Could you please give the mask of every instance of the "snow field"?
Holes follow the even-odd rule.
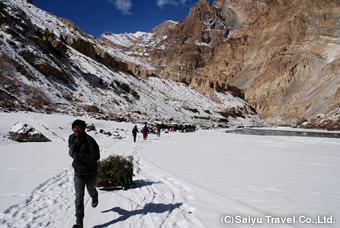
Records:
[[[71,132],[70,125],[76,118],[63,115],[48,115],[29,113],[2,114],[0,119],[7,120],[1,124],[1,150],[6,159],[2,159],[0,170],[3,181],[1,196],[1,202],[3,213],[0,214],[0,227],[71,227],[74,223],[74,196],[72,160],[67,153],[67,137]],[[182,192],[178,182],[174,184],[170,178],[154,174],[151,169],[141,161],[140,151],[148,144],[158,139],[151,135],[148,141],[142,141],[141,137],[137,137],[138,143],[134,143],[130,134],[133,124],[121,123],[112,123],[85,118],[88,123],[94,123],[98,130],[104,127],[105,131],[110,131],[123,137],[123,140],[116,140],[103,134],[89,133],[96,139],[100,146],[102,159],[114,153],[126,156],[133,155],[135,164],[134,171],[134,178],[135,186],[126,191],[105,191],[99,190],[99,205],[95,209],[91,207],[91,200],[87,194],[85,201],[86,215],[83,223],[90,227],[202,227],[200,221],[193,216],[192,209],[181,196],[187,194]],[[6,133],[17,120],[28,123],[49,138],[53,142],[45,143],[16,143],[5,138]],[[16,192],[20,192],[20,198]]]
[[[136,144],[132,141],[131,131],[134,124],[111,122],[82,117],[89,124],[94,124],[97,132],[89,132],[97,141],[100,146],[102,159],[112,154],[134,157],[134,178],[135,186],[126,191],[99,191],[99,204],[97,208],[91,208],[91,198],[86,193],[85,204],[85,227],[194,227],[252,227],[249,219],[256,218],[263,220],[257,227],[314,227],[316,224],[306,224],[298,219],[302,216],[313,219],[324,216],[332,216],[335,223],[318,224],[318,227],[339,227],[340,217],[340,194],[338,190],[340,186],[338,175],[340,168],[339,139],[300,137],[280,137],[227,134],[222,130],[197,131],[193,133],[161,133],[160,139],[151,134],[145,142],[139,134]],[[0,220],[0,227],[71,227],[74,222],[74,194],[72,161],[67,152],[67,139],[71,132],[70,125],[77,118],[65,115],[50,115],[34,113],[0,113],[0,152],[3,158],[0,162],[1,185],[0,192],[1,207]],[[17,143],[5,138],[9,130],[16,122],[26,123],[36,128],[52,141],[47,143]],[[297,217],[293,225],[286,222],[275,224],[266,222],[266,216],[280,218]],[[235,218],[241,215],[248,224],[222,224],[223,218]],[[121,136],[121,140],[98,133],[100,128]]]
[[[319,216],[333,216],[340,222],[340,195],[338,191],[340,183],[338,176],[340,169],[339,139],[299,137],[279,137],[265,136],[227,135],[216,129],[215,131],[201,131],[188,135],[178,134],[157,143],[147,145],[143,152],[143,158],[145,162],[152,164],[155,172],[161,172],[179,179],[182,184],[190,187],[196,199],[189,203],[193,208],[198,208],[195,214],[203,223],[205,227],[224,227],[218,219],[225,215],[240,216],[255,218],[263,218],[263,222],[259,227],[292,227],[287,224],[266,224],[265,216],[272,216],[282,218],[294,216],[306,216],[315,219]],[[295,227],[310,227],[312,224],[303,224],[296,220]],[[234,227],[250,227],[250,224],[234,224]],[[334,224],[323,224],[328,227],[338,227]]]

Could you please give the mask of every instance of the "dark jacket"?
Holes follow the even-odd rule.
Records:
[[[146,135],[149,133],[149,130],[147,126],[145,125],[142,130],[142,132],[145,136]]]
[[[135,126],[132,131],[132,134],[135,135],[139,132],[137,127]]]
[[[68,139],[69,146],[70,156],[74,158],[72,165],[74,169],[76,174],[89,173],[97,171],[97,166],[98,168],[97,162],[100,158],[99,146],[93,138],[84,132],[79,138],[78,142],[75,141],[75,135],[73,134],[69,136],[69,141]],[[73,157],[74,153],[77,153],[77,156]]]

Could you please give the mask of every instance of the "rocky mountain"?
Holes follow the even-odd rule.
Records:
[[[162,39],[145,48],[140,48],[138,54],[140,60],[155,68],[154,74],[160,77],[186,83],[214,100],[214,91],[225,90],[245,99],[248,103],[254,107],[261,117],[271,123],[282,125],[297,125],[305,122],[304,126],[339,129],[339,109],[340,73],[339,69],[340,53],[340,2],[336,0],[315,1],[305,0],[249,0],[245,1],[227,0],[217,0],[212,4],[205,0],[199,0],[191,9],[188,16],[178,23],[163,31],[161,36],[153,31],[144,34],[145,37],[157,37]],[[137,46],[143,43],[138,38],[125,51],[133,53]],[[105,34],[106,39],[111,34]],[[114,39],[109,42],[114,43]]]
[[[166,21],[148,32],[140,32],[133,34],[116,34],[104,33],[99,40],[80,31],[72,22],[49,14],[22,0],[5,0],[0,3],[1,45],[1,106],[15,108],[80,113],[93,112],[116,117],[126,116],[134,120],[171,120],[219,125],[236,125],[241,123],[240,118],[254,125],[261,124],[256,112],[269,123],[281,125],[301,125],[307,127],[319,127],[331,129],[340,129],[340,70],[339,66],[340,56],[340,2],[336,0],[249,0],[245,1],[229,0],[215,0],[212,5],[206,0],[198,0],[191,9],[187,17],[180,22]]]
[[[339,66],[340,54],[340,16],[340,1],[297,1],[291,0],[289,1],[273,1],[268,11],[251,24],[234,31],[231,39],[220,45],[209,68],[199,69],[201,73],[211,75],[225,75],[229,83],[243,90],[245,94],[245,100],[256,108],[260,115],[268,121],[278,123],[290,123],[294,121],[299,122],[305,119],[310,119],[320,114],[330,114],[339,112],[338,92],[340,84],[340,70]]]
[[[35,7],[30,1],[20,0],[2,0],[0,4],[0,44],[1,48],[0,57],[0,106],[2,111],[13,111],[22,110],[46,112],[62,112],[75,115],[92,115],[96,117],[117,120],[122,119],[136,122],[153,121],[186,124],[195,124],[205,127],[215,126],[264,125],[254,109],[243,100],[224,90],[212,92],[214,100],[196,90],[190,85],[180,82],[169,80],[159,77],[158,70],[152,63],[150,55],[168,35],[176,27],[177,23],[169,21],[162,24],[149,33],[126,34],[118,43],[117,38],[122,36],[115,36],[115,42],[109,42],[110,38],[99,40],[81,31],[69,20],[57,17]]]

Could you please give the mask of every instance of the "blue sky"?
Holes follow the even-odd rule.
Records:
[[[141,31],[146,32],[165,21],[168,20],[180,21],[188,15],[190,9],[198,0],[32,0],[33,4],[39,8],[52,13],[59,17],[63,17],[68,19],[75,23],[81,30],[98,38],[103,32],[120,33],[127,33]],[[208,1],[213,2],[213,0]]]

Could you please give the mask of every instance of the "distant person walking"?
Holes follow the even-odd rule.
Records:
[[[149,132],[149,130],[147,126],[147,124],[145,124],[145,125],[141,131],[143,134],[143,139],[146,140]]]
[[[157,132],[157,137],[160,137],[161,126],[158,124],[157,125],[157,130],[156,128]]]
[[[69,143],[69,154],[73,159],[72,165],[74,169],[74,183],[76,195],[75,202],[75,209],[76,223],[73,228],[83,228],[84,208],[84,203],[85,185],[88,192],[92,199],[92,207],[96,207],[98,204],[98,193],[96,189],[97,169],[97,161],[99,160],[100,156],[99,146],[95,140],[85,132],[86,125],[85,121],[79,120],[75,120],[72,125],[73,134],[69,136],[68,145]]]
[[[136,141],[137,133],[139,132],[137,126],[138,125],[135,125],[132,131],[133,136],[134,140],[135,143]]]

